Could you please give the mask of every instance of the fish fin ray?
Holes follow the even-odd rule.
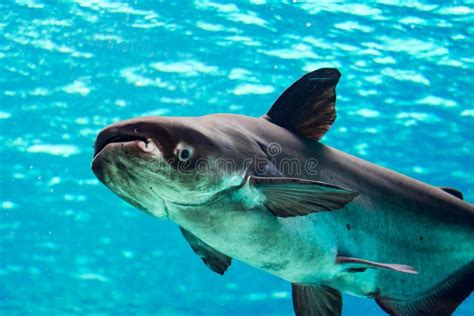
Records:
[[[192,249],[202,260],[208,268],[217,273],[223,275],[227,269],[231,264],[232,258],[225,255],[208,245],[200,239],[193,234],[181,227],[180,228],[181,232],[186,240],[187,240]]]
[[[336,258],[336,262],[340,264],[352,264],[359,265],[366,268],[379,268],[391,270],[404,273],[413,274],[418,274],[415,268],[408,265],[398,264],[393,264],[381,263],[362,259],[343,256],[339,255]]]
[[[301,216],[322,211],[330,211],[340,209],[355,198],[358,194],[357,192],[333,185],[322,182],[302,179],[281,177],[261,177],[251,176],[248,180],[250,185],[259,190],[266,198],[264,203],[268,210],[276,216],[283,217]]]
[[[296,316],[340,316],[342,311],[342,297],[340,292],[332,288],[322,286],[318,287],[314,286],[302,285],[292,283],[292,289],[293,305]]]
[[[383,297],[378,297],[375,299],[378,305],[386,312],[392,315],[416,316],[421,315],[440,316],[451,315],[460,304],[471,294],[474,289],[474,261],[471,262],[449,276],[424,294],[413,299],[404,300],[400,300]]]
[[[310,139],[317,140],[321,139],[330,128],[336,118],[336,112],[335,107],[336,95],[335,88],[341,75],[337,69],[331,68],[322,68],[305,75],[288,87],[283,93],[275,102],[265,117],[270,121],[295,133]]]

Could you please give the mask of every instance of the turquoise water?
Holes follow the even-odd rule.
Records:
[[[325,143],[434,185],[449,186],[462,190],[467,201],[474,202],[473,84],[474,6],[460,2],[448,5],[407,2],[404,6],[390,0],[380,4],[304,3],[277,3],[253,0],[249,3],[144,1],[117,2],[80,0],[75,2],[5,0],[0,3],[0,283],[0,315],[53,315],[76,314],[115,315],[290,315],[292,311],[290,286],[283,281],[235,261],[225,277],[210,272],[192,252],[174,224],[149,217],[127,205],[97,181],[90,169],[93,141],[98,131],[106,125],[122,119],[144,115],[198,115],[217,112],[239,113],[256,116],[264,114],[281,91],[306,72],[322,67],[336,67],[344,74],[338,86],[338,119],[324,139]],[[349,315],[384,315],[373,301],[345,296],[344,314]],[[456,315],[474,315],[474,301],[472,297],[458,309]]]

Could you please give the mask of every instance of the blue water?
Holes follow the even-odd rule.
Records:
[[[76,314],[113,315],[292,315],[290,286],[283,281],[235,261],[225,276],[221,277],[207,269],[184,241],[175,225],[144,215],[122,201],[97,181],[90,169],[93,141],[98,131],[106,125],[122,119],[143,115],[199,115],[221,111],[261,116],[285,88],[306,72],[322,67],[336,67],[344,74],[338,86],[338,119],[323,141],[327,144],[434,185],[450,186],[462,190],[467,201],[474,202],[473,131],[474,6],[461,2],[454,4],[426,4],[410,1],[404,5],[388,0],[376,5],[331,3],[277,3],[253,0],[249,3],[145,1],[120,2],[79,0],[72,3],[41,0],[5,0],[0,3],[0,315],[53,315]],[[383,315],[380,309],[370,300],[344,296],[344,315]],[[474,299],[470,298],[458,310],[456,315],[474,315]]]

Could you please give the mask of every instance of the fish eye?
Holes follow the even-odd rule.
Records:
[[[182,148],[178,148],[178,151],[177,155],[179,160],[183,162],[184,162],[190,159],[192,154],[192,152],[191,148],[185,147],[180,147]]]

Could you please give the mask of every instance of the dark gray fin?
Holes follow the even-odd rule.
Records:
[[[329,68],[322,68],[305,75],[290,86],[283,93],[275,102],[265,117],[273,123],[283,127],[295,133],[310,139],[317,140],[321,139],[325,133],[329,130],[336,118],[335,104],[336,98],[335,88],[341,75],[337,69]]]
[[[320,287],[300,285],[292,283],[292,291],[293,305],[296,316],[337,316],[341,315],[342,309],[342,298],[340,292],[331,288],[322,286]]]
[[[248,180],[250,185],[258,190],[264,195],[266,199],[264,203],[267,209],[276,216],[283,217],[301,216],[316,212],[337,210],[342,208],[356,197],[358,193],[344,188],[317,181],[282,177],[259,177],[251,176]]]
[[[377,297],[376,301],[381,308],[386,312],[391,315],[416,316],[420,315],[439,316],[451,315],[460,304],[471,294],[474,289],[474,261],[471,262],[442,281],[436,286],[416,298],[404,300],[398,300],[382,297]]]
[[[463,193],[455,189],[447,187],[440,187],[440,189],[458,198],[462,200],[464,200],[463,195]]]
[[[231,263],[231,258],[225,255],[214,249],[188,231],[181,227],[179,227],[184,237],[188,242],[193,250],[211,270],[219,274],[223,275]]]
[[[399,272],[411,274],[418,274],[415,268],[407,265],[397,264],[389,264],[376,262],[362,259],[356,258],[347,257],[338,255],[336,258],[336,262],[340,264],[352,264],[358,267],[352,267],[354,266],[348,267],[349,271],[355,271],[360,272],[356,270],[350,270],[356,268],[379,268],[393,270]]]

